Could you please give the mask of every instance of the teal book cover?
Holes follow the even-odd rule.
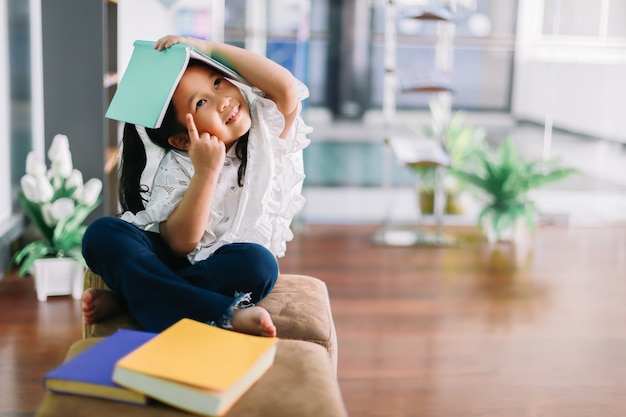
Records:
[[[115,365],[117,361],[152,339],[157,334],[134,330],[121,329],[68,360],[61,365],[46,374],[43,379],[44,387],[50,391],[58,393],[80,395],[113,400],[142,405],[147,403],[148,399],[144,394],[122,387],[115,383],[112,378]]]
[[[229,78],[248,84],[244,78],[230,68],[185,44],[176,44],[162,51],[154,49],[155,42],[139,40],[134,42],[134,49],[127,67],[119,83],[105,116],[110,119],[126,122],[150,128],[158,128],[161,124],[166,111],[176,88],[188,64],[190,59],[198,59],[208,64]]]

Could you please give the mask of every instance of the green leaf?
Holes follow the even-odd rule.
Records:
[[[100,202],[100,198],[95,203],[89,206],[82,205],[78,205],[73,213],[66,218],[59,221],[54,231],[52,242],[57,249],[65,252],[73,248],[81,245],[83,234],[84,236],[85,227],[81,225],[86,218]]]
[[[489,214],[495,232],[500,237],[504,229],[513,225],[518,218],[523,217],[530,230],[534,232],[536,205],[528,198],[528,192],[552,182],[558,181],[580,171],[567,167],[560,167],[558,159],[525,161],[517,150],[512,139],[506,138],[494,151],[487,148],[477,150],[474,155],[480,163],[479,168],[462,168],[454,167],[451,171],[459,180],[480,190],[485,196],[489,202],[479,215],[478,224],[483,225],[486,218]]]
[[[80,262],[83,266],[83,267],[87,267],[86,263],[83,256],[80,248],[73,248],[75,249],[71,249],[65,253],[65,257],[72,258]]]
[[[31,267],[36,260],[54,255],[56,251],[50,245],[42,241],[36,241],[27,245],[14,255],[10,263],[11,266],[16,265],[20,265],[20,268],[18,272],[19,276],[23,276],[28,274]]]
[[[65,188],[65,184],[67,180],[66,179],[62,179],[62,186],[55,190],[52,200],[53,201],[55,201],[60,198],[72,198],[73,200],[73,195],[77,188],[78,187]]]
[[[42,203],[35,203],[28,200],[21,191],[18,196],[19,201],[21,206],[24,210],[27,216],[39,231],[40,231],[44,238],[50,242],[52,241],[52,237],[54,232],[52,227],[47,225],[41,213],[41,209]]]
[[[101,203],[101,199],[99,197],[93,205],[87,206],[83,204],[79,204],[73,214],[68,221],[66,227],[71,230],[79,227],[93,210]]]

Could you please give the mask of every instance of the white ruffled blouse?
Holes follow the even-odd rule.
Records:
[[[306,135],[313,130],[303,122],[299,114],[285,139],[278,138],[284,127],[284,117],[277,109],[274,102],[265,98],[260,90],[251,88],[233,81],[245,94],[250,104],[252,126],[249,133],[247,165],[242,188],[237,184],[237,171],[241,161],[235,155],[235,145],[228,150],[213,199],[210,220],[198,245],[187,257],[191,263],[206,259],[220,247],[228,243],[245,242],[257,243],[266,247],[277,257],[285,255],[286,245],[293,237],[290,227],[293,218],[303,207],[302,185],[305,176],[303,166],[302,151],[310,142]],[[125,212],[121,218],[145,230],[159,233],[159,223],[166,220],[181,200],[195,171],[186,151],[170,150],[162,159],[155,173],[145,210],[135,213]],[[309,96],[308,88],[299,82],[298,91],[301,102]]]

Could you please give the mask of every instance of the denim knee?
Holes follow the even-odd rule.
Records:
[[[82,243],[82,252],[86,260],[90,259],[92,254],[96,255],[101,252],[102,245],[106,245],[108,235],[113,227],[114,222],[121,220],[111,217],[101,217],[89,224],[83,236]]]
[[[261,245],[253,243],[232,243],[224,246],[217,250],[209,262],[221,272],[217,275],[227,274],[229,285],[241,287],[253,292],[254,296],[258,300],[266,296],[272,289],[276,281],[279,272],[278,263],[274,255],[267,249]]]
[[[247,254],[250,260],[247,267],[251,268],[251,275],[262,277],[262,280],[266,282],[271,282],[272,288],[279,273],[278,263],[275,257],[268,249],[261,245],[253,243],[247,243]]]
[[[250,277],[255,277],[258,291],[254,293],[253,302],[258,302],[270,293],[274,286],[278,277],[279,271],[278,263],[275,256],[264,246],[248,242],[247,253],[250,262],[246,262],[250,271]]]
[[[150,244],[143,231],[131,224],[115,217],[108,216],[96,219],[88,226],[83,237],[82,244],[82,252],[87,264],[91,267],[93,263],[96,263],[104,257],[107,262],[116,261],[129,255],[137,255],[149,250]]]

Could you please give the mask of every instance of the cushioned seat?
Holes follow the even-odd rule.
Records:
[[[295,340],[279,340],[276,357],[273,365],[234,405],[227,414],[228,417],[269,416],[276,417],[343,417],[347,416],[338,385],[331,369],[327,364],[327,352],[319,344]],[[65,395],[48,392],[35,417],[126,417],[182,417],[191,415],[155,401],[146,407],[105,400],[71,395]],[[69,358],[96,343],[101,338],[93,338],[76,342],[71,348],[67,356]]]
[[[331,312],[327,288],[324,282],[314,277],[303,275],[281,274],[278,279],[272,292],[258,304],[268,310],[277,328],[278,337],[282,339],[298,340],[310,342],[320,345],[327,350],[332,368],[336,373],[337,361],[337,341],[334,323]],[[112,317],[93,325],[85,325],[84,332],[84,337],[101,337],[109,335],[119,328],[141,329],[140,325],[129,313],[125,312]],[[85,274],[85,288],[106,288],[105,284],[97,274],[87,270]]]

